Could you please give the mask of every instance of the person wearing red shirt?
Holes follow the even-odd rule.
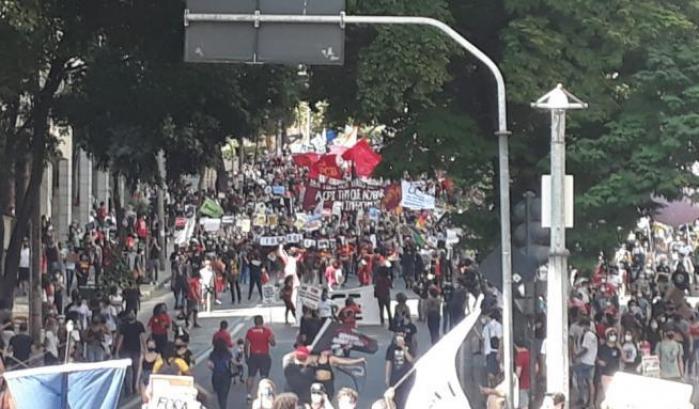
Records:
[[[521,342],[517,341],[515,343],[515,371],[519,381],[519,402],[518,409],[524,409],[529,407],[529,394],[531,381],[530,380],[530,355],[529,350],[522,346]]]
[[[198,328],[200,327],[197,321],[198,310],[202,300],[202,289],[200,276],[198,271],[195,271],[187,281],[187,300],[185,322],[186,326],[189,327],[189,320],[191,316],[193,320],[193,327]]]
[[[168,314],[166,304],[162,303],[157,305],[154,309],[153,315],[148,322],[148,326],[151,332],[151,336],[156,344],[156,351],[161,354],[165,353],[168,340],[168,331],[172,323],[171,319]]]
[[[218,331],[213,335],[212,341],[212,345],[215,344],[219,340],[225,344],[229,348],[233,348],[234,344],[231,338],[231,336],[228,330],[228,322],[224,320],[220,322],[220,327]]]
[[[341,322],[344,325],[351,329],[356,329],[357,325],[357,315],[361,313],[361,307],[355,303],[353,298],[349,297],[345,301],[345,305],[339,313],[338,318]]]
[[[254,326],[247,331],[245,339],[245,355],[248,366],[248,377],[246,381],[248,394],[247,398],[249,402],[252,398],[252,390],[255,378],[258,374],[262,378],[268,378],[271,367],[271,363],[270,348],[276,345],[274,334],[268,327],[264,326],[263,316],[257,315],[254,318]]]

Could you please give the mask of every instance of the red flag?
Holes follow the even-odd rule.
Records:
[[[309,168],[315,163],[319,160],[320,156],[319,154],[311,152],[308,153],[293,155],[293,160],[294,164],[301,167],[305,167]]]
[[[322,156],[319,160],[312,165],[310,169],[310,178],[316,178],[320,175],[336,179],[342,179],[343,175],[343,172],[337,163],[337,155],[328,154]]]
[[[367,177],[371,175],[376,166],[380,163],[382,159],[381,155],[377,154],[369,145],[366,139],[362,139],[355,144],[352,148],[343,153],[342,158],[354,162],[355,173],[359,176]]]

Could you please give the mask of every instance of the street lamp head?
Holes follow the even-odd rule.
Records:
[[[539,99],[535,102],[531,104],[531,107],[548,110],[558,110],[581,109],[587,108],[587,104],[583,102],[563,88],[562,84],[559,83],[554,89]]]

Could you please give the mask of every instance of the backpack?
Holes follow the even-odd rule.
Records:
[[[231,357],[227,355],[216,355],[212,354],[211,359],[213,366],[213,373],[219,375],[226,374],[230,376],[232,372],[231,363]]]

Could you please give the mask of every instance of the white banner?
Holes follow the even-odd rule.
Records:
[[[235,217],[232,215],[224,215],[221,220],[222,224],[234,224],[235,220]]]
[[[481,296],[476,303],[477,308],[468,315],[455,327],[445,335],[420,358],[414,367],[415,381],[407,399],[406,409],[419,409],[430,408],[434,409],[471,408],[468,400],[461,386],[457,373],[456,358],[460,347],[468,334],[474,327],[480,315]]]
[[[298,288],[297,296],[301,304],[306,307],[312,309],[317,309],[321,298],[322,289],[318,286],[302,284]],[[300,320],[300,315],[302,314],[297,314],[298,319]]]
[[[221,225],[221,219],[203,218],[200,219],[200,224],[207,233],[216,232],[220,229]]]
[[[423,192],[420,188],[417,183],[403,181],[401,182],[402,194],[401,206],[409,209],[420,210],[424,209],[433,210],[435,207],[435,197]]]

